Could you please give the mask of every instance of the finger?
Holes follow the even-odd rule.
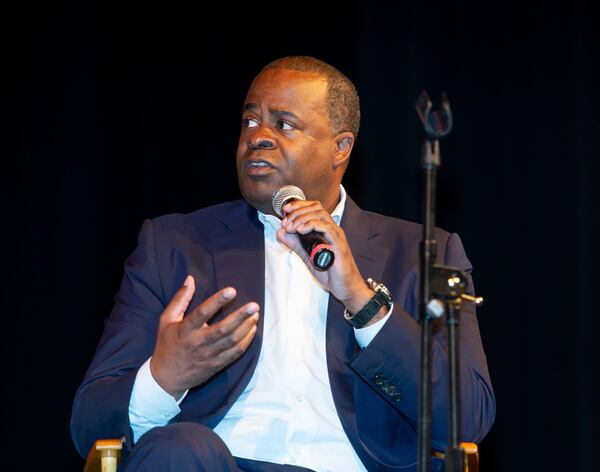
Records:
[[[234,346],[220,353],[217,358],[222,365],[225,366],[236,360],[238,358],[246,351],[253,339],[255,335],[257,330],[257,326],[255,324],[250,330],[243,339],[243,340]]]
[[[320,202],[306,202],[294,202],[289,204],[285,207],[288,211],[285,212],[285,217],[282,221],[282,224],[284,224],[291,220],[293,220],[299,216],[307,213],[314,212],[322,211],[325,213],[327,213],[323,208]]]
[[[183,321],[182,334],[184,334],[194,329],[202,327],[206,321],[212,317],[218,310],[235,298],[236,294],[236,290],[231,287],[227,287],[220,290],[205,300],[187,315]]]
[[[307,200],[291,200],[281,208],[287,213],[291,213],[299,209],[315,205],[322,207],[321,201]]]
[[[309,212],[302,215],[297,216],[293,219],[287,220],[284,224],[282,221],[282,225],[287,232],[291,233],[296,232],[300,226],[305,225],[309,222],[315,220],[320,221],[329,225],[335,225],[335,224],[330,215],[324,211],[320,211],[316,212]]]
[[[259,306],[254,302],[250,302],[241,307],[222,320],[210,326],[202,332],[202,337],[204,338],[204,342],[211,344],[216,343],[230,335],[248,319],[254,319],[254,324],[258,318]]]
[[[161,315],[159,323],[160,326],[181,321],[195,291],[195,283],[194,278],[190,275],[188,275],[185,280],[183,285],[179,289],[169,303]]]
[[[314,231],[322,234],[324,239],[328,244],[335,245],[339,244],[341,242],[340,235],[343,231],[328,216],[324,221],[318,218],[310,219],[302,217],[290,228],[283,228],[286,232],[294,234],[295,233],[299,235],[299,236],[307,234]]]
[[[212,357],[216,356],[240,343],[257,324],[259,316],[259,312],[257,312],[243,320],[243,322],[227,335],[214,342],[210,350]]]
[[[321,204],[317,201],[299,200],[292,200],[285,204],[282,208],[283,214],[287,215],[292,212],[304,207],[309,206],[316,204]]]

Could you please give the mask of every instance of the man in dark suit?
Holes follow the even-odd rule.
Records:
[[[207,208],[188,215],[171,215],[144,222],[138,246],[126,263],[124,278],[94,360],[75,399],[71,427],[77,449],[84,455],[96,438],[121,437],[125,445],[127,470],[299,470],[410,470],[416,464],[419,330],[417,321],[419,225],[363,211],[346,195],[341,183],[359,127],[358,97],[352,83],[336,69],[311,57],[291,57],[272,62],[254,79],[245,101],[237,159],[238,180],[244,199]],[[463,440],[479,441],[493,423],[495,403],[473,306],[464,307],[461,322],[461,379]],[[436,330],[433,354],[433,447],[443,450],[447,440],[447,395],[446,342],[444,330]],[[298,237],[313,231],[320,233],[336,254],[329,271],[315,270]],[[458,237],[438,230],[438,261],[470,272],[471,268]],[[272,195],[286,183],[302,188],[308,200],[288,202],[282,222],[273,215]],[[382,288],[384,283],[393,298],[393,304]],[[366,284],[366,277],[382,282]]]

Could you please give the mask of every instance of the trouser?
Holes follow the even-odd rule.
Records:
[[[124,472],[145,471],[174,472],[198,472],[202,471],[217,472],[308,472],[311,469],[290,465],[284,465],[233,457],[221,438],[210,429],[200,424],[188,422],[182,422],[152,429],[143,435],[133,449],[122,469]]]

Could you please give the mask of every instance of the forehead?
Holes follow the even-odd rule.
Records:
[[[266,107],[296,112],[315,112],[322,113],[325,109],[325,102],[327,87],[327,80],[321,75],[316,73],[281,69],[263,71],[257,76],[251,85],[246,98],[245,104],[253,104]]]

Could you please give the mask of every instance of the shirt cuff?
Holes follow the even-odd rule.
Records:
[[[391,315],[393,310],[393,302],[388,312],[383,318],[369,326],[361,328],[354,328],[354,332],[357,342],[362,349],[366,348],[375,337],[378,333],[383,327]]]
[[[153,377],[150,368],[150,357],[139,369],[134,383],[129,405],[129,419],[133,434],[134,443],[138,441],[141,436],[152,428],[168,424],[170,420],[180,413],[179,405],[187,395],[188,391],[183,394],[181,398],[177,401],[158,384]]]

